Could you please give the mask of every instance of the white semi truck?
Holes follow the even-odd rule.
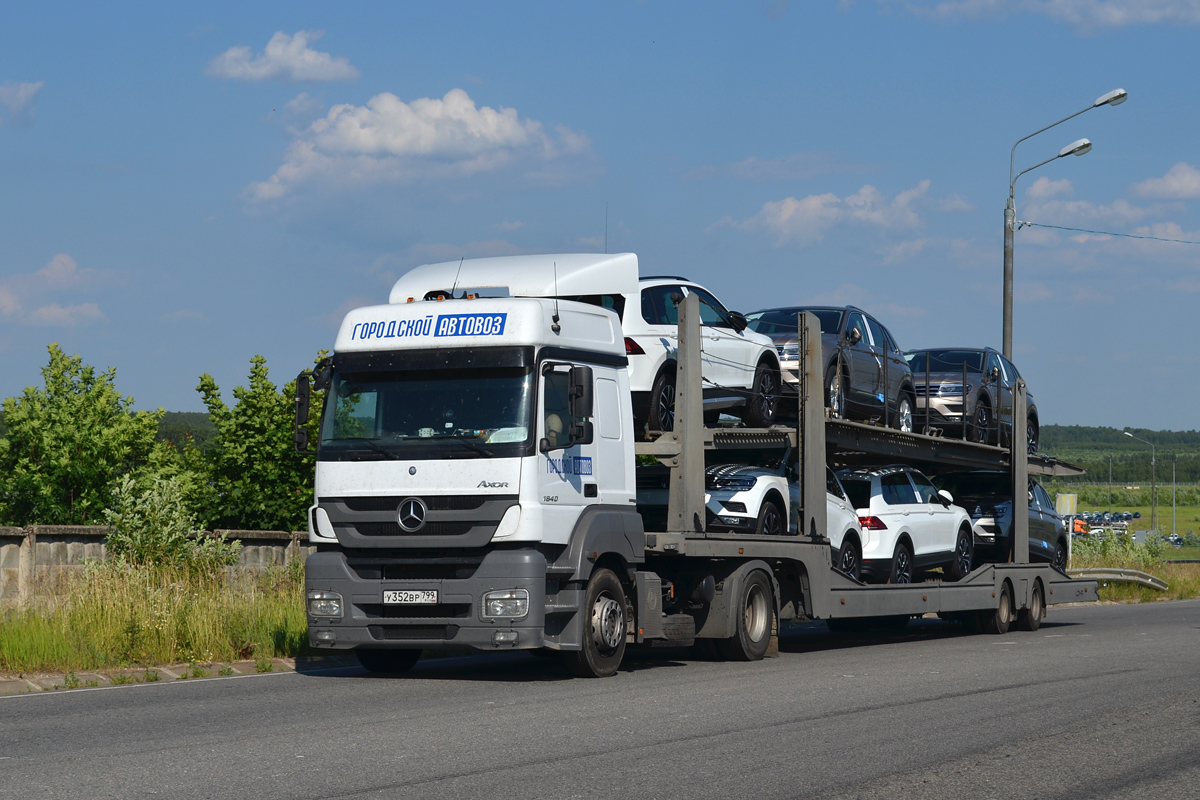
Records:
[[[310,643],[318,651],[353,651],[370,671],[409,670],[425,648],[542,649],[560,652],[577,675],[599,677],[615,673],[629,643],[684,645],[708,638],[730,659],[755,660],[764,656],[780,620],[827,619],[834,628],[874,620],[900,621],[931,612],[1000,634],[1013,623],[1036,629],[1048,604],[1095,599],[1096,582],[1073,580],[1047,565],[985,564],[958,582],[928,581],[906,585],[865,585],[833,569],[825,522],[826,463],[912,463],[924,467],[1013,469],[1013,486],[1025,486],[1027,469],[1050,474],[1070,467],[1005,449],[827,419],[821,391],[819,329],[812,315],[800,315],[802,368],[794,427],[759,429],[704,427],[700,314],[695,295],[679,298],[679,339],[664,343],[678,361],[675,430],[642,441],[634,427],[621,317],[604,298],[638,296],[636,255],[571,255],[482,259],[418,267],[398,280],[387,305],[355,309],[341,324],[332,356],[298,380],[296,448],[316,453],[315,504],[311,507],[306,582]],[[789,447],[799,456],[800,505],[792,509],[794,536],[763,536],[705,531],[704,476],[706,451]],[[669,506],[664,529],[647,531],[637,507],[638,455],[670,467]],[[1026,496],[1014,496],[1014,553],[1027,553]],[[310,380],[325,396],[314,452],[309,445]]]

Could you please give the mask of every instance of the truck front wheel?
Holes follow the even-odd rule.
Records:
[[[617,671],[625,652],[628,623],[626,616],[627,603],[622,585],[614,573],[607,569],[598,569],[592,575],[588,583],[586,597],[581,612],[584,616],[581,650],[563,654],[573,674],[579,677],[596,678],[610,676]]]
[[[718,641],[718,648],[725,659],[740,661],[757,661],[763,658],[769,646],[772,632],[774,616],[771,582],[762,571],[756,570],[748,575],[741,583],[734,609],[736,632],[732,637]]]

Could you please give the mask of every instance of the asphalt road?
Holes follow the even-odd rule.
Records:
[[[750,664],[720,663],[689,654],[633,655],[618,676],[603,680],[567,679],[554,661],[516,654],[422,662],[409,677],[377,678],[355,669],[333,674],[286,674],[153,684],[0,698],[0,798],[70,797],[275,798],[958,798],[1197,798],[1200,789],[1200,600],[1142,605],[1053,608],[1040,632],[966,636],[955,626],[932,620],[915,622],[904,635],[836,637],[817,624],[783,636],[780,657]]]

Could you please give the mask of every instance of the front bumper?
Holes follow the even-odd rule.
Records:
[[[306,589],[339,593],[343,599],[343,618],[308,616],[310,645],[317,651],[354,649],[359,647],[409,649],[465,647],[481,650],[528,649],[560,644],[547,642],[547,636],[562,632],[574,617],[573,609],[578,607],[577,589],[559,590],[557,579],[552,584],[557,595],[548,606],[546,558],[534,549],[491,550],[480,558],[385,558],[340,550],[313,553],[306,561]],[[488,619],[481,616],[481,599],[485,592],[523,588],[529,595],[528,613],[519,619]],[[438,602],[434,605],[383,605],[384,590],[437,590]],[[492,637],[499,630],[517,634],[500,643]],[[571,615],[555,614],[559,606],[573,602]],[[555,617],[547,627],[547,610]]]

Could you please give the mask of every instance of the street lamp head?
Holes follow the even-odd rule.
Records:
[[[1128,96],[1127,92],[1123,89],[1118,88],[1103,95],[1094,102],[1093,107],[1098,107],[1104,105],[1108,105],[1115,106],[1119,105],[1127,100]]]
[[[1092,144],[1089,139],[1084,138],[1076,141],[1068,145],[1061,150],[1058,156],[1059,158],[1071,155],[1081,156],[1089,152],[1092,148]]]
[[[1123,431],[1124,435],[1133,438],[1133,434],[1127,431]]]

